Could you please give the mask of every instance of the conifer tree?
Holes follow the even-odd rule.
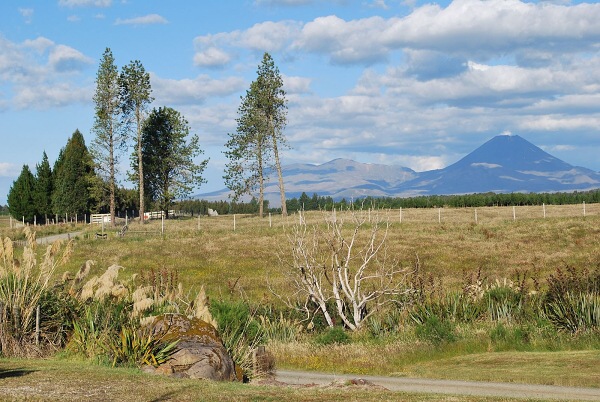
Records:
[[[55,165],[54,177],[55,177],[53,194],[52,199],[53,212],[62,216],[65,213],[69,215],[78,214],[83,214],[89,212],[93,207],[90,195],[90,188],[95,176],[92,159],[87,147],[83,135],[77,129],[68,141],[66,146],[61,151]]]
[[[144,124],[142,135],[142,162],[144,166],[144,176],[145,194],[148,200],[153,201],[160,210],[167,212],[170,205],[175,199],[185,197],[196,187],[205,182],[202,174],[209,160],[205,160],[197,163],[193,160],[204,152],[200,148],[198,135],[192,135],[187,143],[190,129],[188,122],[178,111],[168,107],[163,107],[158,109],[153,109]],[[136,179],[137,169],[137,158],[133,158],[132,162],[134,169],[133,179]]]
[[[145,210],[144,196],[144,176],[142,158],[142,127],[144,119],[144,113],[147,107],[153,100],[151,93],[150,76],[145,70],[140,61],[136,60],[123,67],[120,77],[121,96],[123,103],[125,116],[127,117],[128,121],[134,123],[136,133],[135,137],[136,141],[137,172],[139,195],[139,210],[141,223],[145,222],[143,218]]]
[[[52,201],[53,181],[53,177],[52,173],[46,152],[44,151],[41,163],[36,165],[36,175],[34,197],[36,212],[39,218],[43,218],[44,223],[52,213]]]
[[[108,187],[111,222],[115,225],[115,206],[116,176],[119,159],[119,154],[124,148],[126,144],[126,134],[122,116],[123,111],[120,94],[119,74],[111,51],[108,47],[104,53],[98,71],[96,81],[96,91],[93,99],[95,104],[95,122],[92,130],[95,134],[92,146],[92,152],[97,168],[102,174]]]
[[[252,194],[258,186],[259,196],[259,215],[263,217],[264,190],[266,175],[272,165],[277,172],[281,201],[282,215],[287,215],[284,185],[280,161],[279,148],[287,145],[283,130],[287,122],[287,103],[282,78],[269,53],[264,53],[262,62],[258,67],[256,80],[252,82],[238,109],[237,128],[235,133],[229,134],[229,141],[225,144],[228,149],[225,153],[229,160],[224,174],[225,183],[233,192],[234,201],[244,194]]]
[[[9,211],[12,217],[19,220],[24,219],[26,222],[33,223],[36,212],[34,200],[35,178],[31,172],[28,165],[24,165],[20,174],[11,187],[7,196]]]

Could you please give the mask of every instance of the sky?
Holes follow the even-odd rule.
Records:
[[[204,158],[210,158],[205,175],[207,182],[194,192],[202,193],[223,189],[224,152],[228,134],[235,131],[239,102],[254,79],[264,52],[270,53],[282,76],[288,102],[288,123],[284,132],[290,147],[282,152],[282,164],[302,163],[321,164],[336,158],[348,158],[359,162],[398,165],[421,171],[447,167],[498,134],[519,135],[566,162],[600,172],[600,3],[573,1],[468,0],[429,2],[417,0],[52,0],[4,0],[0,2],[0,204],[4,204],[10,187],[26,163],[34,173],[45,151],[52,165],[74,130],[81,131],[89,147],[93,138],[95,80],[101,55],[110,47],[118,69],[138,59],[150,74],[155,107],[170,106],[186,117],[193,133],[199,136]],[[124,154],[120,176],[128,169],[129,150]],[[119,184],[131,188],[135,185],[123,179]]]

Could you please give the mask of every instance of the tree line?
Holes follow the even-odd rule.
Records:
[[[193,160],[203,153],[197,135],[190,135],[190,128],[186,119],[176,110],[167,106],[154,108],[148,113],[148,106],[152,101],[149,75],[139,61],[133,61],[118,71],[111,51],[108,47],[102,56],[96,79],[96,89],[93,99],[95,106],[95,116],[92,131],[94,136],[90,149],[86,146],[84,138],[80,131],[76,130],[60,153],[52,169],[45,152],[34,174],[26,164],[10,189],[7,197],[9,213],[18,220],[22,218],[27,222],[45,222],[50,217],[82,215],[92,213],[109,213],[114,224],[116,211],[133,210],[143,214],[147,205],[167,212],[174,200],[185,196],[195,187],[204,182],[202,174],[209,160],[204,160],[198,163]],[[117,186],[120,162],[132,141],[134,150],[130,157],[132,170],[127,173],[128,178],[136,184],[137,189],[130,190]]]
[[[10,214],[17,219],[23,218],[28,222],[44,222],[48,216],[108,212],[114,224],[117,210],[135,209],[142,217],[147,207],[167,212],[176,200],[185,199],[193,189],[206,182],[202,175],[209,160],[195,161],[203,153],[197,134],[191,134],[188,122],[176,109],[165,106],[147,110],[153,101],[150,77],[139,60],[132,61],[119,72],[111,50],[107,48],[103,54],[96,77],[96,89],[93,97],[95,112],[92,130],[94,137],[89,150],[80,132],[76,131],[61,152],[52,170],[45,152],[35,173],[26,165],[9,191],[8,200]],[[223,177],[232,194],[232,202],[214,205],[213,209],[225,212],[254,213],[255,206],[261,216],[268,203],[264,198],[266,173],[271,169],[277,170],[283,208],[280,213],[287,214],[279,151],[287,145],[283,131],[287,121],[287,104],[282,78],[271,56],[265,52],[257,71],[257,77],[240,101],[236,132],[228,134],[227,149],[224,153],[228,159]],[[137,200],[132,199],[133,192],[117,186],[120,163],[128,148],[133,148],[127,178],[135,184]],[[253,196],[253,201],[247,204],[237,202],[245,194]],[[208,207],[197,208],[193,203],[195,213]]]
[[[351,207],[358,207],[363,206],[376,209],[423,208],[433,208],[450,207],[454,208],[471,207],[516,206],[553,205],[563,205],[600,202],[600,190],[585,191],[546,193],[495,193],[491,192],[461,195],[435,195],[412,197],[365,197],[348,200],[344,198],[335,201],[331,196],[320,196],[315,193],[310,197],[304,192],[297,198],[287,199],[287,210],[291,212],[302,210],[345,209]]]
[[[51,220],[63,220],[64,216],[72,217],[77,215],[81,221],[86,213],[108,213],[108,206],[103,189],[106,185],[96,171],[92,156],[80,131],[76,130],[67,142],[66,146],[61,149],[57,159],[51,168],[46,152],[43,153],[41,162],[36,165],[35,173],[31,171],[28,165],[24,165],[19,176],[14,182],[8,194],[8,212],[16,219],[23,219],[29,223],[45,223]],[[137,191],[118,186],[115,190],[115,207],[121,211],[138,211]]]

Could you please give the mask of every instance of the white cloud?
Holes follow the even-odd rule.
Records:
[[[67,17],[67,21],[72,22],[78,22],[82,19],[78,16],[76,15],[72,15]]]
[[[230,46],[271,52],[281,50],[313,53],[326,55],[331,62],[339,64],[372,64],[388,60],[392,52],[425,50],[444,53],[446,57],[480,62],[509,53],[515,55],[517,60],[525,65],[551,63],[557,55],[586,51],[595,52],[600,41],[600,4],[582,4],[572,5],[528,3],[516,0],[459,0],[451,3],[445,8],[435,4],[429,4],[416,8],[408,16],[391,18],[373,17],[347,21],[335,15],[320,17],[306,23],[289,21],[260,23],[246,30],[199,37],[195,43],[219,47]],[[202,52],[204,47],[200,45],[198,51]]]
[[[226,50],[231,47],[244,48],[254,51],[267,52],[275,52],[283,50],[290,45],[292,40],[297,36],[300,30],[301,24],[293,21],[287,21],[275,22],[268,21],[256,24],[246,30],[239,30],[228,32],[199,36],[194,39],[194,43],[196,50],[194,57],[194,63],[199,66],[214,67],[222,66],[231,61],[231,53]]]
[[[523,119],[519,126],[522,130],[551,131],[564,131],[591,130],[596,131],[600,124],[600,116],[596,115],[585,116],[555,115],[546,115],[542,116],[529,116]]]
[[[232,77],[221,80],[213,79],[207,75],[201,75],[193,79],[186,79],[178,80],[161,78],[151,73],[151,82],[154,95],[158,104],[175,104],[200,103],[211,97],[218,97],[227,96],[241,91],[245,88],[245,83],[243,79],[236,77]]]
[[[80,70],[88,65],[92,64],[94,61],[80,52],[70,47],[63,45],[56,45],[50,52],[48,61],[50,66],[56,71],[62,72],[67,71]]]
[[[341,64],[352,63],[365,63],[369,64],[387,59],[389,51],[378,38],[382,30],[390,22],[380,17],[372,17],[364,19],[351,21],[346,21],[336,16],[332,15],[325,17],[320,17],[304,25],[298,38],[294,41],[293,48],[305,51],[329,55],[332,62]]]
[[[310,87],[312,80],[311,78],[291,76],[282,75],[284,85],[284,89],[288,95],[293,94],[301,94],[310,93]]]
[[[76,103],[87,103],[91,102],[93,92],[93,88],[82,88],[68,83],[64,83],[37,85],[37,86],[18,87],[14,89],[15,93],[13,101],[15,105],[18,109],[46,109],[56,107],[61,107]]]
[[[18,10],[19,12],[24,18],[26,24],[30,24],[31,23],[33,18],[34,10],[33,8],[19,8]]]
[[[108,7],[112,5],[112,0],[59,0],[59,6],[70,7],[92,6],[95,7]]]
[[[4,162],[0,162],[0,177],[16,177],[19,173],[18,167],[15,165],[11,163]]]
[[[32,108],[41,109],[83,102],[90,102],[92,93],[77,80],[79,73],[93,63],[93,60],[87,57],[77,50],[65,45],[57,44],[46,38],[40,37],[19,43],[14,43],[0,37],[0,76],[6,89],[4,93],[3,106],[20,109]]]
[[[118,18],[115,22],[115,25],[141,25],[162,24],[166,24],[169,22],[165,18],[157,14],[151,14],[143,16],[127,19],[122,19]]]
[[[231,56],[224,51],[219,49],[215,47],[209,47],[200,52],[196,53],[194,56],[194,64],[198,66],[205,67],[220,67],[225,65],[230,62]]]

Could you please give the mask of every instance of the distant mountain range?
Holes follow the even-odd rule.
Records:
[[[295,164],[282,167],[287,198],[297,198],[304,192],[310,196],[315,192],[320,196],[330,196],[335,199],[369,197],[403,197],[425,195],[444,195],[492,192],[499,193],[524,192],[564,192],[589,190],[600,187],[600,174],[592,170],[571,165],[547,153],[518,135],[501,135],[493,138],[457,162],[443,169],[421,172],[417,172],[405,167],[375,164],[366,164],[344,159],[336,159],[321,165]],[[265,196],[270,202],[271,206],[279,206],[279,191],[275,178],[272,177],[265,189]],[[216,192],[197,195],[194,197],[209,200],[227,200],[228,189]]]

